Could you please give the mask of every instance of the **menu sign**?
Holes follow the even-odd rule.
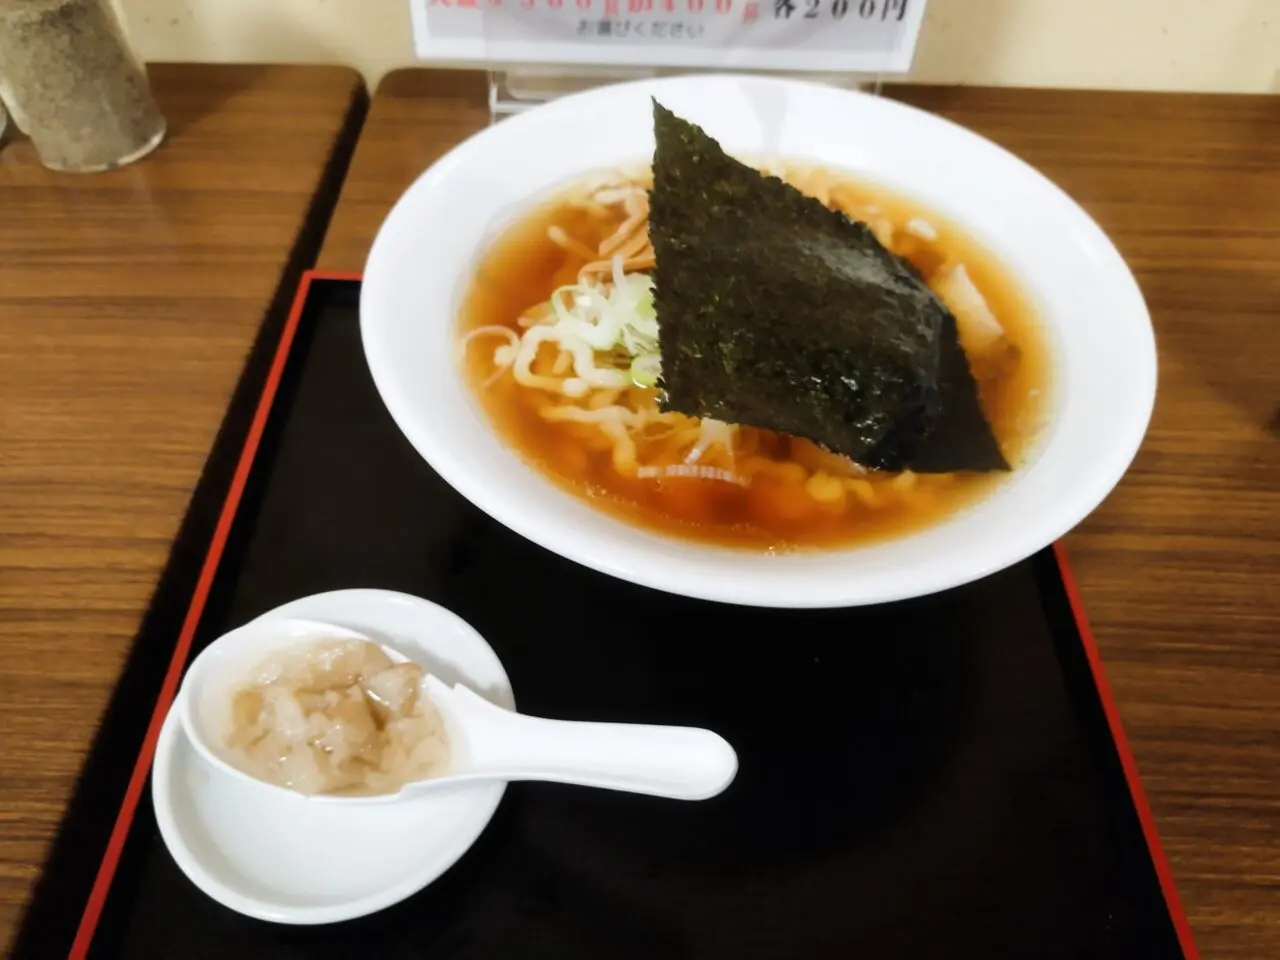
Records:
[[[416,52],[421,60],[472,64],[545,64],[674,67],[865,73],[904,73],[910,66],[926,4],[925,0],[410,0]]]

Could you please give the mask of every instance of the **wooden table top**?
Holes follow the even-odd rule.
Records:
[[[1061,185],[1101,222],[1135,271],[1154,317],[1160,352],[1159,396],[1148,440],[1119,489],[1067,541],[1092,623],[1187,911],[1204,956],[1228,960],[1280,957],[1280,651],[1275,642],[1280,631],[1280,351],[1280,197],[1280,98],[979,89],[896,88],[889,95],[954,119],[1016,152]],[[378,225],[402,190],[434,159],[489,120],[482,75],[406,70],[387,77],[374,99],[320,256],[320,268],[360,271]]]
[[[58,175],[40,168],[28,142],[0,146],[0,513],[0,826],[0,945],[9,941],[158,578],[250,347],[278,287],[314,257],[319,235],[309,213],[324,190],[331,153],[348,147],[364,101],[357,74],[335,67],[154,66],[153,83],[170,126],[169,139],[157,152],[135,165],[100,175]]]

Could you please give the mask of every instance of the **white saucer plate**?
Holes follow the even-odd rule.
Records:
[[[268,921],[292,924],[320,924],[348,920],[384,909],[420,891],[444,873],[471,847],[490,821],[506,788],[504,783],[470,785],[404,803],[365,806],[324,804],[221,772],[202,759],[183,733],[177,710],[171,707],[157,745],[152,778],[152,795],[161,836],[181,870],[208,896],[237,912]],[[490,645],[464,621],[438,605],[409,595],[384,590],[352,589],[314,595],[283,605],[260,618],[304,618],[346,627],[393,646],[449,683],[463,681],[499,706],[515,709],[508,676]]]

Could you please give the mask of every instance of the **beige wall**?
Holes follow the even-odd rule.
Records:
[[[1280,0],[930,0],[912,77],[923,82],[1199,91],[1280,92]],[[340,62],[358,68],[372,85],[388,70],[414,63],[406,0],[118,0],[138,50],[147,60]]]

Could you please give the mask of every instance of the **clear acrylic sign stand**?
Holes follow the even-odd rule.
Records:
[[[581,67],[569,65],[516,65],[505,69],[488,69],[488,94],[491,123],[564,95],[608,84],[658,76],[657,68],[619,68],[611,70],[597,67]]]
[[[416,52],[421,60],[488,68],[491,116],[494,121],[570,93],[620,81],[699,72],[747,72],[799,77],[878,93],[885,75],[904,73],[910,68],[927,0],[410,0]]]
[[[561,96],[619,82],[668,76],[722,71],[663,68],[620,68],[612,70],[554,65],[525,65],[488,70],[488,96],[491,124]],[[856,89],[879,95],[882,89],[884,75],[788,72],[768,72],[772,75],[793,77],[850,89]],[[759,74],[765,71],[750,71]]]

